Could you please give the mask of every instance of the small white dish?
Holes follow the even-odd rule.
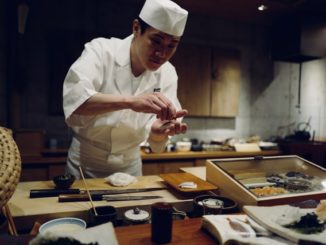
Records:
[[[191,150],[191,146],[192,144],[191,142],[187,142],[180,141],[176,142],[176,150],[182,152],[186,152]]]
[[[85,230],[87,225],[85,221],[81,219],[77,218],[70,217],[66,217],[64,218],[60,218],[51,220],[41,225],[39,229],[39,233],[43,235],[49,232],[59,234],[65,234]]]

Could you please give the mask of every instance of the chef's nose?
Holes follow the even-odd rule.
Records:
[[[155,53],[157,56],[161,58],[165,58],[167,53],[165,48],[159,48],[161,49],[157,49]]]

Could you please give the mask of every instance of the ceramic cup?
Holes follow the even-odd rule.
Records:
[[[113,224],[116,222],[117,212],[116,208],[112,206],[99,206],[95,208],[98,215],[95,215],[93,208],[92,208],[88,210],[89,224],[90,226],[94,226],[109,222],[112,222]]]

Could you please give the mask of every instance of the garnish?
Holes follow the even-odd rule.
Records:
[[[320,221],[315,213],[307,213],[306,215],[302,216],[301,216],[300,220],[284,226],[284,227],[296,230],[297,231],[304,234],[310,234],[319,233],[323,231],[324,231],[326,224],[324,221]]]

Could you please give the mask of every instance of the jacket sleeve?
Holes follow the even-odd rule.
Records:
[[[99,92],[103,81],[103,74],[102,53],[104,42],[103,44],[104,38],[100,39],[95,39],[85,45],[85,47],[81,55],[70,68],[65,78],[63,86],[63,106],[66,122],[70,126],[83,127],[96,116],[73,115],[73,112],[89,98]]]

